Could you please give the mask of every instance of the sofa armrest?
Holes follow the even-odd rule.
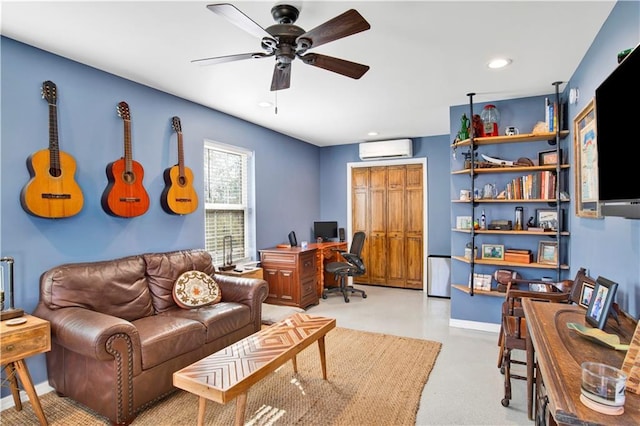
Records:
[[[268,295],[268,284],[265,280],[256,278],[247,278],[215,274],[215,280],[220,287],[222,295],[222,301],[240,303],[249,306],[251,313],[251,319],[259,330],[261,322],[261,314],[262,304]]]
[[[129,340],[134,353],[138,358],[141,353],[141,346],[139,334],[135,326],[130,322],[120,318],[78,307],[71,307],[54,310],[49,309],[40,302],[33,314],[50,322],[52,335],[58,345],[77,353],[100,361],[113,360],[114,356],[109,350],[108,340],[117,335],[121,338],[124,334]]]

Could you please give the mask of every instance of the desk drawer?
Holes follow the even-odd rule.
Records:
[[[306,253],[300,256],[300,268],[299,272],[301,280],[310,277],[315,276],[316,272],[316,257],[314,253]]]
[[[295,265],[297,258],[296,254],[291,253],[273,252],[261,252],[261,263],[263,264],[267,263],[268,264],[279,263],[277,264]]]
[[[21,327],[14,332],[10,332],[3,333],[0,345],[0,355],[1,363],[4,364],[26,358],[33,355],[49,351],[51,347],[50,344],[50,324],[47,322],[31,327]]]

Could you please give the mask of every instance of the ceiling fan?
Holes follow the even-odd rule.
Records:
[[[259,25],[233,5],[228,3],[206,5],[209,10],[225,18],[240,28],[261,39],[261,46],[264,52],[247,53],[216,57],[193,60],[192,62],[201,65],[211,65],[247,59],[256,59],[275,56],[276,61],[271,86],[271,91],[286,89],[290,87],[291,63],[297,57],[301,59],[303,63],[321,68],[355,79],[359,79],[369,70],[369,66],[334,57],[313,53],[306,53],[310,49],[335,40],[370,29],[370,25],[356,10],[351,9],[308,31],[294,25],[299,15],[299,9],[293,6],[285,4],[278,4],[272,7],[271,12],[273,19],[278,23],[265,29]]]

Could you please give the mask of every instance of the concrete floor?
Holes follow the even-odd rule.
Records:
[[[350,297],[350,303],[345,303],[341,293],[329,294],[327,299],[320,299],[320,304],[309,308],[307,312],[311,314],[335,317],[339,327],[438,341],[444,344],[422,394],[415,425],[534,425],[527,417],[526,384],[523,380],[512,380],[512,399],[509,407],[504,407],[500,404],[504,394],[504,377],[497,368],[498,346],[496,333],[449,327],[450,305],[449,299],[429,297],[422,291],[361,285],[355,286],[368,292],[366,300],[356,293]],[[515,358],[521,357],[514,351]]]

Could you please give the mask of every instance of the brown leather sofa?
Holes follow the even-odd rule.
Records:
[[[52,348],[46,355],[49,383],[59,395],[70,397],[109,419],[112,424],[129,424],[141,410],[173,391],[172,373],[259,330],[261,326],[261,308],[269,290],[265,280],[214,275],[222,294],[222,300],[217,304],[189,310],[176,306],[172,294],[173,283],[185,271],[198,270],[213,276],[216,272],[210,256],[205,250],[185,250],[163,253],[149,253],[105,261],[61,265],[43,273],[40,280],[40,300],[33,314],[51,322]]]

